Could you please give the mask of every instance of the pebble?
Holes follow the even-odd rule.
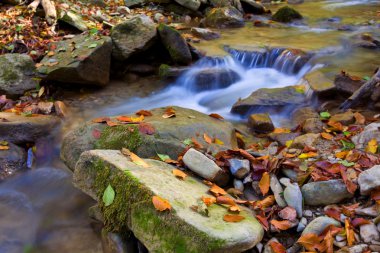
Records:
[[[237,159],[229,159],[228,161],[230,165],[230,170],[231,172],[236,178],[241,179],[247,176],[250,171],[250,164],[249,160],[243,159],[245,160]]]
[[[367,224],[360,226],[360,235],[363,241],[367,243],[369,243],[374,240],[376,240],[374,241],[380,240],[379,230],[378,232],[376,225],[372,223],[368,224]]]
[[[361,245],[356,245],[352,247],[349,248],[348,252],[351,253],[361,253],[365,251],[368,247],[368,245],[364,244],[359,244]]]
[[[290,182],[286,187],[284,191],[284,198],[287,204],[292,207],[296,209],[297,213],[298,218],[302,217],[303,204],[303,200],[301,191],[297,183],[291,184]]]
[[[320,216],[322,217],[318,217],[313,220],[307,225],[305,229],[302,233],[304,236],[304,234],[313,233],[319,235],[323,232],[325,228],[331,225],[333,225],[337,227],[341,227],[341,223],[332,218],[325,216]]]
[[[297,232],[302,232],[306,227],[307,223],[307,219],[303,217],[303,219],[302,217],[297,227]]]
[[[313,212],[310,210],[305,210],[304,213],[304,217],[312,217],[313,216]]]
[[[233,184],[235,189],[237,189],[242,192],[244,192],[244,185],[242,181],[237,179],[234,179]]]
[[[276,202],[282,208],[287,206],[287,205],[283,197],[283,189],[279,181],[276,176],[277,175],[271,174],[270,181],[270,188],[274,194]]]
[[[259,253],[260,252],[263,250],[264,245],[262,243],[258,243],[256,246],[256,247]]]

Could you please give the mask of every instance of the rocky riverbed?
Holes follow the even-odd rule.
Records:
[[[56,22],[50,23],[52,16],[44,15],[46,4],[32,10],[33,3],[15,0],[0,4],[0,163],[0,210],[3,216],[0,222],[0,252],[140,253],[145,252],[380,252],[380,226],[379,87],[379,4],[375,1],[296,1],[280,2],[241,0],[214,1],[210,0],[104,1],[56,1]]]

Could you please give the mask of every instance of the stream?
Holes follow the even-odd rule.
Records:
[[[41,253],[47,252],[94,253],[102,252],[101,240],[95,230],[86,210],[96,203],[83,193],[72,186],[71,173],[59,160],[59,152],[60,140],[65,133],[84,121],[97,116],[127,114],[139,110],[171,105],[186,107],[206,113],[218,113],[232,120],[243,120],[230,112],[231,106],[240,98],[244,98],[259,88],[271,88],[302,84],[304,74],[314,68],[320,68],[329,76],[333,76],[343,69],[351,74],[362,77],[369,76],[380,63],[378,52],[361,48],[353,48],[350,42],[352,37],[363,32],[370,32],[375,35],[380,35],[379,28],[371,24],[380,20],[376,13],[380,6],[378,0],[327,0],[325,1],[307,1],[303,4],[293,6],[307,19],[289,27],[254,27],[250,21],[244,28],[223,30],[221,39],[210,41],[204,41],[194,46],[210,55],[196,63],[176,80],[169,83],[151,77],[140,79],[133,83],[113,80],[110,85],[101,90],[93,91],[84,91],[77,94],[66,92],[64,102],[73,108],[73,115],[67,119],[60,133],[37,144],[36,163],[33,169],[10,179],[0,184],[0,253],[36,252]],[[238,80],[225,88],[219,86],[220,80],[208,84],[207,89],[198,89],[194,84],[196,75],[205,69],[220,70],[231,70],[238,75]],[[285,52],[286,47],[300,49],[314,54],[310,61],[300,68],[296,68],[297,59],[289,61]],[[225,46],[235,49],[251,51],[262,50],[264,46],[281,49],[273,50],[264,57],[258,54],[232,50],[225,50]],[[275,5],[270,7],[272,12],[284,5]],[[345,27],[339,31],[336,27]]]

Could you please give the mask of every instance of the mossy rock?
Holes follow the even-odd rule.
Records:
[[[4,94],[12,97],[16,97],[24,94],[24,92],[28,90],[35,89],[38,82],[33,79],[35,72],[34,62],[30,56],[22,54],[5,54],[0,56],[0,94]]]
[[[205,147],[214,152],[225,149],[231,148],[235,148],[237,145],[234,127],[229,122],[216,119],[202,113],[189,109],[178,107],[172,107],[176,112],[176,116],[171,118],[163,118],[166,108],[159,108],[151,110],[153,116],[145,117],[144,123],[149,123],[154,129],[154,135],[145,134],[140,132],[138,124],[129,124],[112,127],[99,123],[87,122],[81,127],[73,131],[66,136],[63,141],[61,151],[61,157],[66,164],[73,170],[78,159],[81,153],[88,150],[97,149],[120,149],[124,147],[129,149],[141,157],[147,158],[156,156],[157,153],[169,155],[172,159],[176,159],[183,152],[186,147],[184,141],[189,139],[194,138]],[[219,145],[214,143],[210,144],[206,143],[203,138],[204,133],[212,137],[220,140],[225,144]],[[131,117],[136,117],[136,115],[128,115]]]
[[[313,92],[320,96],[324,96],[331,95],[335,94],[336,90],[336,88],[333,80],[331,80],[324,75],[321,71],[317,70],[316,70],[305,75],[304,79],[305,78]]]
[[[294,20],[298,19],[302,19],[303,17],[299,12],[292,8],[288,6],[285,6],[281,8],[272,16],[272,20],[279,22],[288,23]]]
[[[204,21],[204,25],[208,27],[221,28],[233,28],[242,27],[245,25],[242,13],[238,10],[231,6],[227,6],[229,7],[214,8],[209,11],[206,15],[206,17]]]
[[[110,231],[122,234],[131,230],[138,239],[153,253],[174,253],[241,252],[251,248],[263,238],[263,228],[254,217],[252,211],[242,206],[241,214],[245,219],[237,223],[231,223],[223,221],[223,216],[228,213],[225,207],[218,205],[209,206],[209,213],[208,217],[192,210],[190,206],[197,205],[198,200],[203,196],[208,196],[209,187],[196,178],[188,177],[184,180],[180,180],[173,175],[172,171],[175,167],[156,160],[144,160],[150,166],[146,169],[134,163],[119,151],[111,150],[92,150],[83,153],[78,161],[74,175],[74,181],[75,185],[98,201],[104,216],[106,228]],[[152,202],[152,196],[159,196],[169,201],[172,208],[171,211],[160,212],[155,209]],[[105,206],[102,201],[103,192],[109,184],[115,190],[115,199],[111,205]]]
[[[168,26],[164,24],[160,24],[157,29],[161,39],[161,41],[169,53],[171,57],[175,64],[176,63],[182,65],[189,65],[192,61],[192,56],[188,45],[186,41],[178,31],[173,28]]]

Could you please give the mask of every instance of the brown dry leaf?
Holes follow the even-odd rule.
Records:
[[[161,116],[166,119],[167,118],[171,118],[176,116],[176,112],[175,111],[172,107],[168,107],[165,111],[165,113]]]
[[[287,230],[292,227],[293,224],[288,220],[279,221],[274,219],[270,221],[271,224],[279,230]]]
[[[259,182],[259,186],[260,190],[264,196],[268,193],[270,185],[270,174],[269,176],[268,172],[264,172],[260,181]]]
[[[269,195],[269,196],[262,200],[253,202],[253,204],[252,204],[254,208],[264,209],[271,206],[275,203],[275,199],[274,195]]]
[[[216,198],[216,202],[219,204],[223,204],[232,206],[236,205],[235,201],[231,198],[226,196],[219,196]]]
[[[280,243],[275,241],[271,241],[269,244],[272,249],[274,253],[286,253],[286,248]]]
[[[314,252],[323,252],[325,249],[325,244],[324,246],[321,242],[321,240],[318,235],[311,233],[303,235],[296,241],[301,244],[303,246],[309,251]]]
[[[99,117],[101,118],[96,118],[91,121],[94,123],[107,123],[105,122],[110,121],[110,118],[108,117]]]
[[[140,132],[144,134],[151,135],[155,134],[155,129],[153,125],[149,123],[145,123],[143,122],[141,123],[140,123],[138,127]]]
[[[334,243],[334,237],[332,235],[331,231],[328,231],[324,239],[324,240],[326,247],[326,253],[334,253],[334,246],[333,241]]]
[[[158,196],[153,196],[152,199],[153,204],[156,209],[157,210],[162,212],[163,211],[167,210],[171,210],[171,206],[169,202],[165,199],[162,198]]]
[[[348,218],[346,218],[345,221],[345,228],[347,239],[348,246],[352,246],[355,242],[354,230],[353,229],[350,223]]]
[[[191,141],[192,139],[192,143],[194,147],[194,148],[198,149],[202,149],[203,147],[203,145],[198,142],[195,137],[192,137]]]
[[[150,111],[146,110],[141,110],[135,113],[135,114],[139,116],[143,115],[144,116],[152,116],[153,115]]]
[[[179,178],[183,180],[187,177],[187,174],[182,171],[178,169],[175,169],[172,171],[173,175],[174,175]]]
[[[365,151],[370,153],[375,154],[377,153],[378,145],[378,143],[376,139],[374,138],[375,139],[371,139],[368,143],[366,148]]]
[[[331,140],[335,137],[334,136],[328,133],[324,132],[322,133],[321,134],[321,135],[324,139]]]
[[[125,148],[122,148],[121,152],[126,156],[129,156],[133,163],[134,163],[145,168],[148,168],[149,166],[145,161],[135,154],[129,150]]]
[[[223,218],[224,221],[229,222],[239,222],[245,219],[245,217],[240,215],[232,214],[226,214]]]
[[[241,208],[237,205],[232,205],[234,206],[230,206],[228,210],[231,212],[238,212],[238,214],[241,210]]]
[[[5,145],[0,145],[0,150],[9,150],[9,146]]]
[[[262,225],[266,232],[267,231],[269,230],[269,224],[267,219],[268,218],[263,215],[256,215],[256,217],[258,220]]]
[[[213,184],[209,190],[212,193],[216,196],[225,195],[227,194],[224,189],[223,189],[215,184]]]
[[[212,142],[212,138],[205,133],[204,132],[203,137],[206,143],[211,144]]]
[[[335,131],[343,131],[343,126],[340,122],[330,121],[332,120],[328,121],[327,125],[331,127],[332,129],[330,130]]]
[[[355,112],[354,115],[356,121],[355,124],[357,124],[364,125],[366,121],[365,117],[360,113],[359,112]]]
[[[214,118],[217,119],[222,120],[225,118],[220,115],[215,113],[211,113],[213,114],[209,114],[209,116]]]
[[[280,128],[274,128],[276,129],[272,132],[277,134],[282,133],[289,133],[292,131],[290,129]]]
[[[116,119],[121,122],[130,123],[139,123],[143,121],[144,120],[144,116],[142,115],[138,116],[140,117],[136,117],[120,116],[116,118]]]
[[[353,227],[358,227],[362,225],[368,224],[372,223],[368,220],[360,217],[356,218],[354,218],[351,223]]]
[[[332,208],[330,208],[326,210],[325,213],[326,215],[339,221],[340,221],[341,213],[338,209]]]
[[[216,198],[214,197],[205,197],[203,196],[201,197],[202,201],[207,205],[205,206],[209,206],[215,203],[216,203]]]

